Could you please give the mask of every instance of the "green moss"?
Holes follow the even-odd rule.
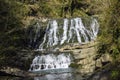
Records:
[[[80,65],[79,65],[75,63],[71,63],[69,66],[69,67],[76,68],[76,69],[79,68]]]
[[[81,16],[84,17],[88,17],[88,15],[82,11],[80,10],[74,10],[74,12],[73,16],[76,17],[80,16],[81,18]]]
[[[118,70],[114,70],[111,72],[111,76],[112,80],[117,80],[120,74],[120,72]]]

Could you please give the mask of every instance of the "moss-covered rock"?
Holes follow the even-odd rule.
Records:
[[[75,63],[72,63],[68,66],[76,69],[80,67],[82,65],[79,65]]]

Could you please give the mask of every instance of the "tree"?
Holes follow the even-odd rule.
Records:
[[[9,65],[12,63],[7,63],[11,60],[16,56],[16,52],[15,51],[19,48],[21,48],[25,45],[23,44],[24,42],[23,38],[24,39],[23,33],[24,35],[24,30],[23,26],[25,25],[22,24],[22,20],[24,16],[22,11],[23,5],[14,0],[0,0],[0,18],[1,16],[0,21],[0,65],[1,67],[5,65]]]
[[[98,52],[104,54],[104,53],[108,53],[110,54],[115,58],[119,57],[117,56],[120,55],[120,44],[119,46],[120,42],[120,10],[119,12],[120,8],[120,4],[119,0],[107,0],[107,3],[109,3],[109,7],[108,5],[105,11],[104,9],[105,13],[104,11],[105,14],[103,14],[104,18],[103,16],[101,26],[101,32],[99,41],[100,43],[98,48]]]

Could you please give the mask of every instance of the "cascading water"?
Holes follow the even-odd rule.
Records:
[[[81,44],[86,43],[88,42],[96,39],[98,33],[99,25],[96,19],[92,18],[91,18],[87,24],[80,18],[75,18],[71,19],[65,19],[64,18],[63,23],[59,23],[57,20],[51,20],[49,21],[45,31],[45,34],[41,34],[45,36],[41,37],[40,36],[40,26],[37,22],[38,27],[35,28],[36,32],[35,30],[35,35],[31,41],[31,43],[38,43],[33,45],[37,45],[37,51],[40,51],[44,49],[47,49],[55,47],[55,48],[60,46],[60,45],[71,43],[76,43],[76,42]],[[33,61],[29,70],[32,71],[50,70],[55,69],[64,69],[69,68],[69,64],[70,65],[72,61],[71,59],[71,55],[69,54],[65,55],[64,53],[60,53],[59,55],[55,55],[51,53],[46,55],[36,56],[33,60]],[[40,40],[40,41],[37,40],[41,39]],[[38,38],[40,39],[37,39]]]
[[[59,23],[55,20],[53,20],[49,21],[46,31],[45,35],[44,36],[43,40],[38,49],[39,50],[40,50],[51,47],[64,44],[67,43],[72,43],[77,42],[81,44],[83,43],[87,43],[88,42],[96,39],[98,33],[99,25],[96,19],[91,19],[91,23],[87,26],[84,25],[81,18],[74,18],[72,19],[66,19],[62,20],[64,21],[63,25],[59,25]]]
[[[41,26],[39,22],[37,22],[37,23],[32,25],[31,27],[31,24],[28,30],[27,29],[28,39],[28,46],[34,48],[38,48],[39,42],[40,37],[41,39],[41,34],[44,32],[41,32],[42,28],[41,30]]]
[[[48,70],[53,69],[57,69],[68,68],[70,64],[72,59],[71,60],[71,55],[69,54],[65,55],[67,54],[62,53],[58,55],[51,54],[43,55],[39,56],[39,55],[34,58],[30,68],[29,71],[35,71],[46,70],[50,69]]]

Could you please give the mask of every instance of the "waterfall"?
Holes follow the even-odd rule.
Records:
[[[90,22],[88,26],[85,26],[83,23],[82,19],[80,18],[74,18],[72,19],[64,19],[63,21],[63,25],[60,25],[58,21],[56,20],[50,20],[47,26],[45,35],[44,36],[42,43],[40,44],[38,50],[43,50],[41,49],[49,48],[55,46],[62,45],[66,43],[72,43],[77,42],[81,44],[83,43],[87,43],[88,42],[96,39],[98,33],[99,25],[96,19],[92,18],[91,20],[90,18]]]
[[[37,23],[31,26],[31,24],[27,31],[29,41],[28,39],[29,48],[30,47],[37,48],[39,44],[39,40],[41,37],[41,32],[42,34],[41,29],[42,31],[40,23],[38,21]]]
[[[71,60],[71,55],[69,54],[65,55],[67,54],[62,53],[58,55],[50,54],[44,55],[38,56],[40,55],[36,56],[35,57],[33,60],[30,68],[29,71],[35,71],[46,70],[50,69],[48,70],[53,69],[57,69],[68,68],[70,64],[72,59]]]
[[[52,49],[52,51],[54,51],[61,45],[72,43],[80,43],[78,44],[88,43],[88,42],[96,39],[99,29],[99,25],[96,19],[94,18],[92,18],[88,21],[90,22],[85,22],[83,19],[79,18],[74,18],[72,19],[64,19],[61,23],[57,20],[50,20],[48,23],[44,34],[41,34],[41,30],[40,25],[38,22],[31,33],[30,31],[30,43],[35,45],[34,46],[38,49],[36,50],[40,51],[38,50],[43,51],[43,49]],[[32,71],[50,70],[55,69],[64,69],[68,68],[72,61],[71,56],[70,54],[60,53],[59,55],[50,53],[51,54],[44,55],[46,54],[42,55],[35,56],[35,57],[32,62],[31,66],[29,70]],[[34,32],[34,36],[32,33]],[[41,37],[42,36],[44,37]],[[54,47],[54,50],[53,49]]]
[[[67,40],[67,36],[68,24],[68,19],[64,19],[64,23],[63,30],[64,30],[62,39],[60,43],[62,44],[66,41],[64,40]]]

